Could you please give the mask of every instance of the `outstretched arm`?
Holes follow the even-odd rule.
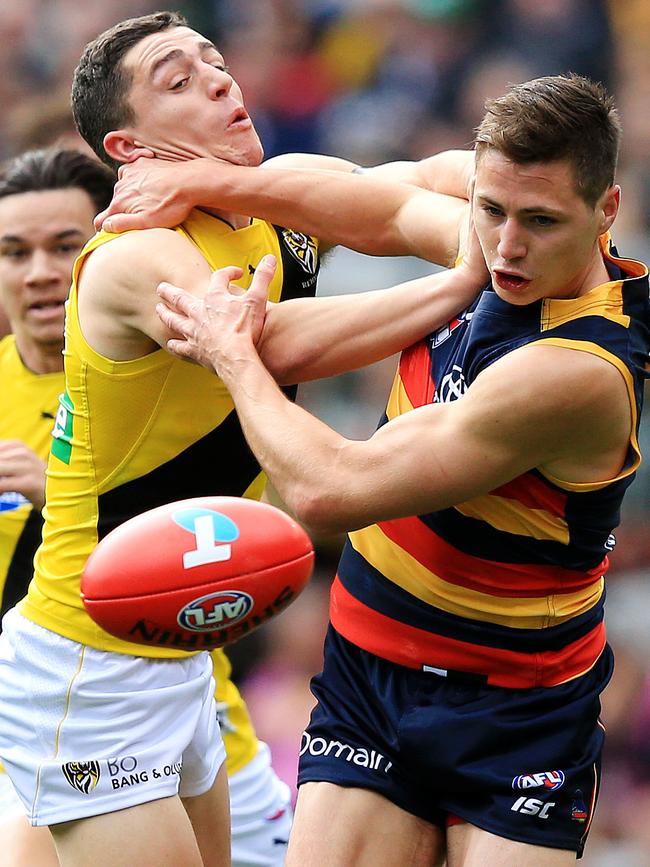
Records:
[[[262,167],[330,170],[348,172],[359,172],[388,181],[411,184],[421,188],[448,196],[467,199],[469,186],[474,173],[475,163],[473,150],[448,150],[417,161],[396,161],[369,167],[363,167],[341,158],[315,154],[286,154],[274,157],[264,163]]]
[[[425,183],[433,183],[438,172],[431,165],[417,173],[412,164],[395,164],[360,175],[340,170],[342,161],[326,162],[326,157],[318,165],[337,165],[337,170],[237,166],[208,159],[199,159],[176,163],[153,159],[140,159],[122,168],[111,207],[97,216],[97,223],[111,231],[178,225],[195,205],[255,216],[317,236],[325,247],[341,244],[364,253],[376,255],[412,255],[444,265],[452,264],[457,254],[460,225],[467,208],[467,199],[444,195],[423,188]],[[397,183],[400,173],[411,178],[416,183]],[[450,176],[449,187],[460,188],[463,184]]]

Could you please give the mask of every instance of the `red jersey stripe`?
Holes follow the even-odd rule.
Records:
[[[337,577],[332,585],[330,611],[330,619],[333,626],[343,637],[367,651],[402,666],[419,669],[424,665],[485,675],[491,685],[513,688],[551,687],[584,673],[593,666],[606,644],[605,628],[602,622],[584,636],[560,650],[529,654],[478,645],[442,636],[392,619],[367,607],[348,592]]]
[[[587,571],[570,570],[547,564],[531,564],[509,563],[483,559],[464,553],[447,543],[416,517],[407,517],[377,524],[384,535],[427,569],[446,582],[495,596],[512,597],[541,597],[555,594],[570,593],[586,588],[598,581],[606,572],[609,564],[607,557],[596,567]]]
[[[543,509],[553,515],[564,519],[567,499],[567,494],[552,488],[535,474],[531,473],[526,473],[493,490],[490,494],[515,500],[528,508],[535,509]]]
[[[407,395],[414,408],[432,403],[435,391],[435,383],[431,376],[431,359],[426,341],[421,341],[406,349],[401,355],[399,365],[399,375]]]

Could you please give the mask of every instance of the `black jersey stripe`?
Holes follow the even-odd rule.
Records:
[[[6,612],[20,601],[27,592],[27,587],[33,575],[33,561],[35,552],[41,540],[43,521],[41,511],[32,507],[18,539],[7,573],[2,598],[2,603],[0,609],[0,616],[4,616]]]

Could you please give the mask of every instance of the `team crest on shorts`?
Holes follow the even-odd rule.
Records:
[[[282,229],[282,236],[285,244],[290,253],[307,273],[312,274],[316,273],[318,255],[317,252],[317,246],[311,237],[290,229]]]
[[[588,812],[584,801],[582,792],[578,789],[573,793],[573,797],[571,813],[571,819],[581,823],[586,822],[588,816]]]
[[[62,771],[70,786],[82,793],[88,794],[94,790],[100,778],[100,767],[98,761],[74,761],[62,765]]]

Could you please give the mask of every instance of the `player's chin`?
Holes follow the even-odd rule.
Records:
[[[494,291],[501,300],[515,306],[523,306],[528,305],[537,301],[544,296],[534,290],[531,291],[529,286],[525,292],[509,291],[493,284]]]
[[[264,157],[264,153],[262,145],[254,130],[247,138],[248,140],[239,144],[236,148],[231,161],[239,165],[255,167],[261,163]]]

